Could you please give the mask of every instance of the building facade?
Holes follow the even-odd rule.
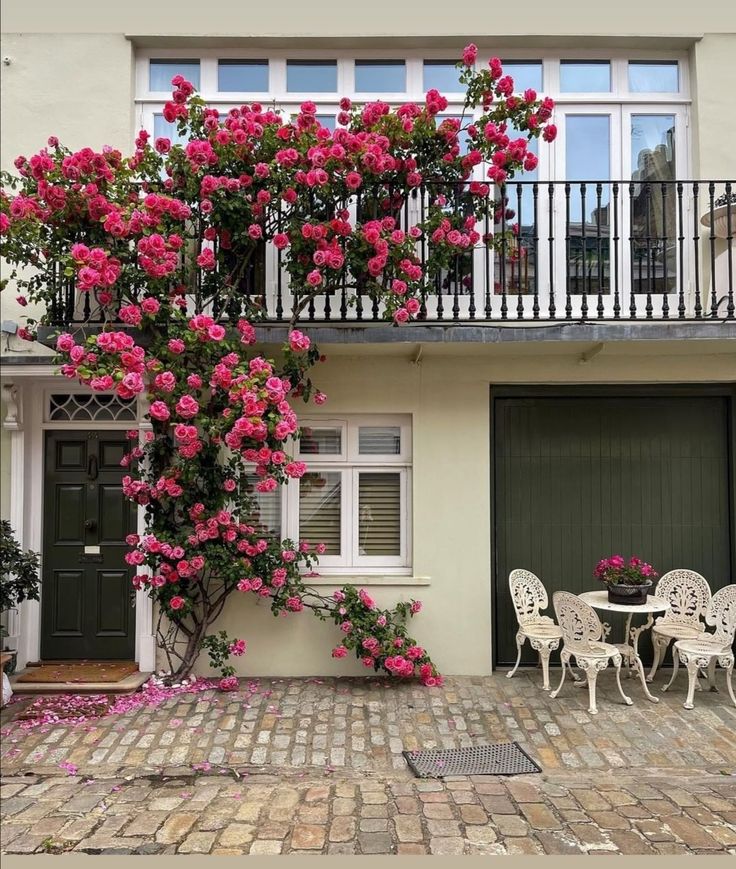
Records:
[[[464,113],[452,63],[468,41],[479,45],[478,64],[498,55],[518,86],[554,97],[558,140],[538,146],[539,166],[507,191],[519,225],[519,245],[496,256],[480,250],[455,263],[424,298],[420,321],[394,328],[369,301],[326,296],[304,311],[302,325],[328,357],[315,374],[329,402],[307,418],[300,449],[311,473],[300,485],[261,500],[261,518],[285,534],[328,542],[315,583],[329,587],[348,581],[369,588],[381,605],[412,597],[425,603],[414,632],[445,673],[482,674],[515,660],[515,618],[506,586],[509,570],[521,566],[538,573],[549,589],[589,590],[596,560],[619,550],[647,558],[659,570],[693,567],[717,589],[736,577],[733,408],[736,391],[735,255],[733,245],[736,122],[725,97],[736,90],[736,23],[707,8],[660,15],[627,2],[599,12],[595,25],[579,8],[529,10],[522,22],[508,10],[490,16],[484,3],[468,2],[461,18],[411,2],[398,9],[378,0],[366,16],[344,9],[324,10],[317,31],[313,12],[294,2],[253,10],[222,3],[208,12],[132,2],[92,22],[85,13],[10,2],[3,22],[2,168],[18,154],[35,152],[52,133],[69,145],[131,149],[137,129],[170,135],[162,113],[168,82],[179,71],[196,85],[208,103],[224,109],[255,100],[293,114],[304,99],[315,100],[322,125],[335,126],[340,96],[402,104],[436,87],[448,97],[447,117]],[[135,658],[146,671],[156,666],[151,603],[144,593],[132,597],[119,541],[141,521],[119,498],[120,458],[126,429],[136,426],[146,408],[91,393],[54,375],[51,352],[14,334],[24,315],[8,290],[2,295],[2,508],[24,546],[42,552],[43,601],[26,603],[8,621],[20,665],[43,658]],[[275,621],[267,606],[233,596],[220,625],[250,642],[242,674],[323,675],[359,673],[359,665],[329,659],[335,629],[305,617]],[[276,251],[265,249],[248,290],[262,298],[270,315],[260,334],[275,349],[287,333],[291,296]],[[58,327],[85,317],[61,303]]]

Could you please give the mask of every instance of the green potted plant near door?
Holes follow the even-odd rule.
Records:
[[[5,614],[26,599],[39,600],[39,591],[40,585],[38,556],[35,552],[23,550],[15,538],[10,523],[6,520],[0,520],[0,613]],[[6,647],[7,630],[2,626],[0,632],[2,639],[2,697],[3,706],[11,694],[7,674],[12,673],[15,667],[16,651]]]
[[[632,556],[628,561],[621,555],[613,555],[598,562],[593,575],[607,586],[609,602],[627,605],[644,604],[658,576],[652,566],[636,556]]]

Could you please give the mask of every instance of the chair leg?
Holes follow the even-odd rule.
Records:
[[[667,691],[671,686],[675,680],[677,676],[680,662],[678,650],[677,650],[676,645],[673,649],[673,672],[669,682],[661,689],[663,693]]]
[[[686,664],[688,673],[688,691],[686,699],[683,705],[685,709],[694,709],[694,704],[693,703],[695,687],[697,682],[699,667],[696,659],[688,656],[687,660],[682,662]]]
[[[594,664],[588,667],[587,671],[587,677],[589,693],[589,713],[594,715],[598,713],[596,702],[596,686],[598,671]]]
[[[626,705],[629,706],[633,705],[633,700],[624,693],[621,683],[621,655],[617,655],[612,658],[616,673],[616,678],[618,689]]]
[[[549,677],[549,662],[552,650],[551,644],[547,643],[548,644],[543,644],[539,651],[539,658],[541,663],[543,674],[543,690],[548,691],[550,690]]]
[[[652,682],[656,673],[660,663],[664,660],[665,655],[671,639],[652,632],[652,642],[654,654],[654,658],[651,670],[646,678],[646,682]]]
[[[712,692],[716,692],[718,691],[715,680],[715,672],[717,663],[717,659],[714,657],[710,660],[707,672],[708,690]]]
[[[736,706],[736,698],[733,687],[732,680],[734,665],[734,659],[732,655],[728,657],[719,659],[722,667],[725,662],[726,679],[726,683],[729,694],[734,706]]]
[[[549,694],[550,698],[555,699],[559,694],[565,681],[566,671],[570,664],[570,655],[566,654],[564,650],[561,653],[561,661],[562,665],[561,670],[562,670],[561,677],[558,687]]]
[[[519,631],[516,636],[517,654],[517,659],[514,667],[511,671],[507,673],[507,678],[512,678],[518,669],[521,659],[522,652],[522,648],[526,638],[524,634]]]

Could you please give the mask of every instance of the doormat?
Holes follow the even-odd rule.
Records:
[[[138,663],[131,661],[116,661],[112,662],[94,661],[65,661],[43,664],[39,666],[27,668],[25,672],[17,677],[17,682],[36,683],[76,684],[83,683],[115,683],[138,671]]]
[[[541,772],[542,770],[516,742],[512,742],[443,750],[404,751],[403,754],[416,777],[425,778],[431,777],[436,778],[459,775],[515,775]]]

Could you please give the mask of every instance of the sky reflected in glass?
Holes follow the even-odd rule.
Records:
[[[610,92],[611,88],[611,70],[609,61],[562,61],[560,67],[560,88],[561,92],[571,93]]]

